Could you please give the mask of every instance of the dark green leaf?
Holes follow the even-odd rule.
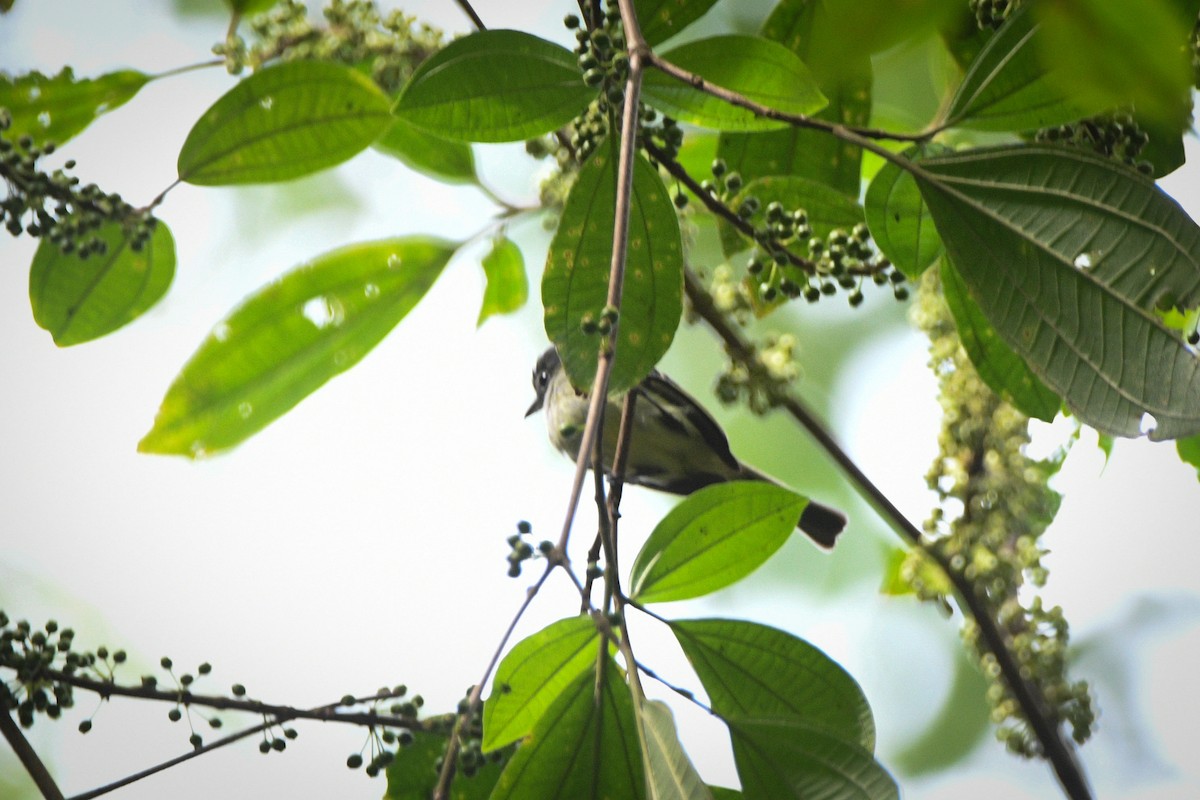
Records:
[[[569,195],[547,257],[542,284],[545,329],[550,340],[556,344],[572,384],[587,392],[595,376],[600,338],[581,329],[581,321],[588,316],[598,321],[607,300],[615,209],[616,159],[612,143],[604,143],[581,169]],[[619,319],[617,353],[609,385],[611,392],[627,390],[645,377],[669,347],[682,314],[682,251],[676,211],[657,173],[642,157],[635,162],[623,299]]]
[[[1200,434],[1176,440],[1176,446],[1179,457],[1183,462],[1191,465],[1197,469],[1197,477],[1200,478]]]
[[[477,181],[474,158],[470,145],[463,142],[448,140],[415,127],[402,118],[395,117],[386,131],[374,144],[375,149],[397,158],[408,167],[433,178],[449,183],[473,183]]]
[[[1188,309],[1200,304],[1200,230],[1181,208],[1150,181],[1114,162],[1078,149],[1045,147],[1004,147],[963,152],[922,161],[914,173],[950,257],[984,316],[1031,370],[1086,423],[1110,435],[1135,436],[1150,430],[1152,439],[1176,438],[1200,432],[1200,363],[1178,335],[1161,324],[1155,309],[1175,305]]]
[[[670,38],[701,17],[715,4],[716,0],[640,0],[636,5],[636,12],[643,36],[649,44],[656,45]]]
[[[258,291],[215,327],[168,389],[152,428],[138,445],[140,452],[200,456],[232,447],[265,427],[333,377],[354,365],[404,318],[430,288],[458,246],[454,243],[425,237],[407,237],[349,246],[320,256]]]
[[[732,584],[748,575],[764,563],[790,536],[808,502],[806,498],[787,489],[765,482],[739,481],[710,485],[689,495],[660,521],[636,558],[631,573],[631,594],[641,603],[681,600],[700,596]]]
[[[664,59],[717,85],[779,111],[799,115],[815,113],[826,105],[827,101],[809,70],[795,54],[776,42],[752,36],[724,35],[688,43],[663,54]],[[651,70],[644,76],[643,101],[678,119],[701,126],[730,131],[770,130],[784,127],[784,123],[765,118],[716,98],[657,70]]]
[[[847,231],[864,220],[863,210],[854,197],[850,197],[827,185],[801,176],[774,176],[751,180],[730,204],[736,208],[744,198],[753,196],[758,199],[762,207],[777,201],[787,209],[804,209],[807,213],[813,236],[823,238],[836,228],[841,228]],[[724,223],[720,226],[723,247],[727,255],[740,251],[752,244],[731,225]]]
[[[671,627],[710,698],[713,709],[724,718],[757,718],[796,721],[824,730],[831,735],[870,750],[874,747],[875,729],[870,708],[858,684],[839,665],[814,646],[783,631],[753,622],[717,619],[672,621]]]
[[[150,80],[150,76],[131,70],[116,71],[93,79],[76,79],[69,66],[51,78],[37,71],[14,77],[0,73],[0,108],[8,109],[12,123],[3,135],[13,142],[28,134],[36,145],[52,142],[60,145],[84,130],[95,118],[126,103]]]
[[[733,743],[735,758],[745,797],[751,800],[806,800],[817,797],[848,798],[855,800],[899,800],[899,790],[891,776],[873,757],[870,751],[837,736],[822,728],[793,719],[762,719],[726,718]]]
[[[741,800],[743,794],[739,791],[725,787],[709,786],[714,800]]]
[[[244,16],[252,15],[261,13],[271,8],[279,0],[224,0],[230,9]]]
[[[1113,104],[1068,91],[1061,77],[1051,71],[1066,68],[1059,62],[1045,63],[1042,52],[1040,26],[1029,6],[1021,6],[987,42],[971,64],[951,103],[946,124],[979,130],[1020,132],[1073,122],[1109,109]]]
[[[397,101],[394,112],[416,126],[442,137],[471,142],[505,142],[529,139],[553,131],[569,122],[596,97],[596,90],[585,86],[574,55],[564,48],[521,31],[491,30],[471,34],[455,41],[422,63]]]
[[[598,692],[596,670],[590,670],[582,674],[562,692],[552,706],[543,714],[530,739],[518,749],[501,776],[491,800],[574,800],[578,798],[621,798],[625,800],[640,800],[645,797],[645,780],[631,693],[616,665],[606,657]]]
[[[672,713],[667,705],[659,701],[646,701],[642,706],[641,712],[644,720],[645,744],[643,755],[647,768],[649,787],[648,796],[653,800],[713,800],[711,792],[701,779],[679,741]]]
[[[559,695],[584,672],[594,673],[600,639],[594,621],[584,615],[558,621],[518,643],[503,660],[496,671],[493,690],[484,707],[484,736],[482,746],[485,751],[494,750],[528,735]]]
[[[369,146],[391,124],[388,99],[368,78],[347,67],[327,62],[293,61],[262,69],[236,85],[204,113],[191,130],[177,159],[180,179],[197,185],[225,185],[280,181],[299,177],[339,164]]]
[[[1045,385],[996,333],[968,292],[967,287],[948,258],[942,261],[940,273],[944,297],[955,321],[963,347],[979,375],[990,388],[1024,414],[1049,422],[1054,419],[1062,405],[1061,399]]]
[[[394,760],[386,769],[388,785],[384,800],[427,800],[432,797],[438,784],[441,760],[445,753],[448,742],[448,736],[412,730],[413,742],[399,749]],[[500,761],[489,760],[468,776],[461,769],[456,773],[448,795],[449,800],[488,800],[509,757],[506,750]]]
[[[913,176],[893,163],[887,161],[872,180],[865,195],[865,217],[875,243],[900,271],[911,280],[917,279],[945,250]],[[904,152],[905,157],[914,158],[921,152],[918,148],[911,148]]]
[[[495,240],[492,248],[482,261],[487,283],[477,325],[482,325],[485,320],[495,314],[506,314],[514,312],[524,305],[528,296],[528,283],[522,254],[518,246],[506,237]]]
[[[1193,79],[1188,43],[1196,17],[1194,5],[1188,14],[1176,0],[1141,0],[1135,4],[1107,0],[1057,0],[1032,6],[1043,28],[1039,45],[1044,60],[1052,66],[1053,78],[1061,83],[1061,92],[1091,106],[1114,107],[1131,105],[1147,118],[1173,122],[1189,102]]]
[[[46,238],[41,241],[31,267],[29,287],[34,318],[38,325],[50,332],[56,344],[66,346],[90,341],[112,332],[140,316],[163,296],[172,282],[175,266],[174,240],[166,225],[159,220],[151,237],[138,252],[132,249],[128,234],[120,223],[108,223],[94,233],[107,245],[106,252],[81,259],[76,253],[66,254]]]

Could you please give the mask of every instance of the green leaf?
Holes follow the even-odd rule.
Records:
[[[970,295],[965,284],[949,259],[944,259],[940,271],[943,294],[953,317],[963,346],[978,374],[991,389],[1025,415],[1049,422],[1054,419],[1062,405],[1061,398],[1046,386],[996,333]]]
[[[397,101],[394,112],[416,126],[448,139],[476,142],[505,142],[529,139],[553,131],[574,119],[596,96],[596,90],[585,86],[574,55],[569,50],[524,32],[509,30],[491,30],[474,33],[456,40],[421,64]]]
[[[672,37],[705,14],[716,2],[716,0],[639,0],[635,9],[643,36],[649,44],[656,45]]]
[[[336,375],[350,368],[377,344],[424,296],[457,248],[456,243],[425,237],[406,237],[348,246],[325,254],[297,268],[257,292],[215,327],[169,387],[153,426],[137,447],[142,452],[199,456],[230,448],[256,433]]]
[[[709,786],[713,800],[741,800],[743,794],[739,791],[725,787]]]
[[[899,790],[891,776],[873,757],[869,750],[831,734],[825,729],[792,719],[758,719],[726,718],[733,743],[734,754],[746,798],[758,798],[806,800],[813,797],[850,798],[857,800],[899,800]]]
[[[913,175],[891,162],[885,162],[868,187],[864,201],[866,221],[877,246],[908,279],[915,280],[945,251]],[[914,158],[923,152],[920,148],[913,147],[905,151],[904,157]],[[940,148],[937,152],[944,152],[946,148]]]
[[[386,772],[388,785],[384,800],[427,800],[432,797],[439,781],[440,767],[448,742],[448,736],[414,730],[412,742],[398,750],[395,760],[388,765]],[[460,770],[455,776],[448,795],[449,800],[488,800],[504,767],[512,755],[507,751],[503,751],[500,761],[488,760],[476,768],[470,777]]]
[[[391,123],[388,98],[366,77],[347,67],[327,62],[293,61],[265,68],[240,82],[207,110],[190,131],[178,158],[179,179],[196,185],[226,185],[281,181],[307,175],[343,162],[369,146]]]
[[[1066,67],[1058,62],[1046,63],[1042,56],[1040,24],[1028,6],[1022,6],[1013,13],[1005,24],[990,38],[970,65],[950,105],[945,125],[990,131],[1024,131],[1070,123],[1108,110],[1113,104],[1066,91],[1062,78],[1053,73]]]
[[[463,142],[449,140],[417,128],[403,118],[394,117],[390,125],[384,133],[373,145],[375,149],[394,157],[415,171],[447,183],[477,183],[474,157],[470,145]]]
[[[174,240],[167,226],[158,220],[151,238],[136,253],[131,247],[128,233],[120,223],[109,222],[94,232],[107,246],[106,253],[81,258],[75,253],[63,253],[57,245],[45,239],[41,241],[31,266],[29,288],[34,318],[39,326],[50,332],[57,346],[68,346],[93,340],[114,331],[135,319],[151,307],[165,294],[173,279],[175,267]]]
[[[581,169],[569,194],[549,250],[541,286],[546,334],[557,347],[573,386],[584,391],[590,390],[597,366],[599,338],[580,329],[585,316],[598,321],[607,301],[615,212],[616,158],[613,142],[603,143]],[[616,357],[609,384],[610,393],[622,392],[641,381],[668,349],[682,314],[682,251],[676,211],[656,171],[640,156],[635,161],[624,287],[618,330]]]
[[[631,693],[613,660],[605,658],[598,688],[596,670],[590,670],[577,677],[542,716],[528,741],[518,749],[501,776],[491,800],[572,800],[576,798],[621,798],[625,800],[640,800],[645,797],[645,780]]]
[[[1177,453],[1183,462],[1191,465],[1197,469],[1197,477],[1200,478],[1200,434],[1188,437],[1179,439],[1176,442]]]
[[[809,500],[789,490],[766,482],[737,481],[710,485],[689,495],[660,521],[635,559],[631,573],[631,596],[643,603],[680,600],[700,596],[732,584],[748,575],[764,563],[790,537]]]
[[[493,247],[483,259],[482,264],[487,283],[477,325],[482,325],[484,321],[494,314],[506,314],[514,312],[524,305],[528,296],[528,282],[521,250],[508,238],[499,238],[493,243]]]
[[[815,3],[808,0],[783,0],[774,9],[763,27],[762,35],[787,47],[808,65],[829,103],[815,118],[851,126],[865,127],[870,121],[872,88],[872,67],[869,55],[858,47],[835,47],[841,22],[828,3]],[[749,178],[773,175],[796,175],[820,182],[855,199],[860,194],[861,149],[822,132],[788,126],[783,130],[744,134],[727,133],[721,135],[719,155],[730,168]]]
[[[989,148],[927,159],[912,169],[949,254],[975,302],[996,331],[1042,381],[1086,423],[1110,435],[1136,436],[1150,429],[1152,439],[1176,438],[1200,432],[1200,360],[1158,318],[1156,308],[1174,305],[1187,308],[1200,304],[1200,230],[1181,208],[1150,181],[1111,160],[1076,149],[1034,146]]]
[[[225,0],[226,5],[232,10],[243,16],[247,16],[264,12],[273,7],[278,0]]]
[[[706,690],[714,710],[723,718],[762,718],[801,722],[870,751],[874,748],[875,728],[869,705],[858,684],[839,665],[814,646],[786,632],[756,623],[717,618],[672,621],[671,628]]]
[[[120,70],[92,79],[76,79],[71,68],[67,67],[51,78],[37,71],[16,77],[0,74],[0,107],[9,110],[12,125],[2,134],[12,142],[27,134],[37,146],[50,141],[60,145],[84,130],[95,118],[126,103],[150,80],[150,76],[131,70]]]
[[[815,113],[826,105],[827,101],[805,64],[786,47],[770,40],[745,35],[724,35],[687,43],[662,55],[664,59],[687,71],[700,75],[712,83],[782,112],[799,115]],[[642,93],[643,101],[678,119],[704,127],[733,131],[769,130],[784,127],[784,123],[762,117],[712,96],[657,70],[649,70],[645,76]]]
[[[855,199],[825,184],[800,176],[773,176],[751,180],[729,205],[736,208],[745,197],[756,197],[764,208],[772,202],[779,202],[787,209],[805,209],[813,236],[823,238],[836,228],[848,230],[864,220],[863,209]],[[728,255],[741,251],[751,244],[731,225],[722,221],[720,229],[724,251]]]
[[[492,751],[528,735],[559,695],[582,673],[594,671],[600,639],[595,623],[588,616],[577,616],[560,620],[518,643],[502,661],[496,672],[493,691],[485,703],[483,720],[484,734],[482,746],[485,751]]]
[[[1147,118],[1166,122],[1179,119],[1180,109],[1189,105],[1193,76],[1188,43],[1197,16],[1194,4],[1182,4],[1172,0],[1141,0],[1135,4],[1105,0],[1054,0],[1034,4],[1033,9],[1043,27],[1039,48],[1063,94],[1073,96],[1086,105],[1106,107],[1131,106]]]
[[[713,800],[712,793],[702,780],[680,744],[673,716],[668,706],[660,701],[646,701],[641,708],[645,732],[645,742],[643,754],[647,767],[649,786],[648,796],[654,800]]]

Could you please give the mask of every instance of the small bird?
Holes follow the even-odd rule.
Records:
[[[631,391],[636,392],[633,427],[624,475],[624,481],[680,495],[688,494],[711,484],[734,480],[776,481],[739,461],[731,452],[725,433],[707,411],[665,375],[654,370]],[[552,346],[539,357],[531,377],[536,396],[525,417],[545,408],[550,443],[573,459],[577,458],[588,409],[588,396],[572,389],[556,349]],[[837,510],[810,500],[798,521],[798,527],[821,547],[831,548],[846,524],[846,517]],[[610,465],[618,437],[623,397],[617,396],[607,400],[604,423],[604,460]]]

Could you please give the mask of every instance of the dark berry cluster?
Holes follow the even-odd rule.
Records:
[[[58,669],[68,675],[92,666],[99,656],[95,654],[78,654],[71,650],[74,633],[70,628],[61,629],[53,619],[36,631],[28,621],[13,622],[0,610],[0,670],[11,675],[0,681],[0,714],[16,710],[19,723],[26,728],[33,726],[36,714],[44,714],[51,719],[60,718],[62,710],[74,706],[73,687],[68,683],[48,677],[47,670]],[[125,653],[120,651],[113,656],[115,660],[124,661]]]
[[[1022,0],[970,0],[970,7],[976,18],[977,23],[980,29],[998,29],[1020,5]]]
[[[526,521],[520,521],[517,526],[517,533],[509,536],[506,540],[510,547],[510,552],[507,558],[509,564],[508,575],[515,578],[521,576],[522,563],[539,556],[546,557],[553,551],[553,543],[544,540],[538,544],[536,553],[534,547],[523,538],[532,533],[532,525]]]
[[[47,239],[65,253],[74,253],[81,258],[105,254],[108,245],[95,233],[102,225],[115,222],[122,224],[129,233],[131,247],[139,251],[152,235],[155,222],[148,210],[136,209],[116,194],[106,193],[94,184],[81,185],[79,177],[68,174],[76,166],[73,160],[66,161],[63,167],[49,173],[38,162],[56,151],[53,141],[38,145],[26,134],[13,141],[4,135],[12,123],[7,110],[0,109],[0,177],[6,192],[0,200],[0,222],[12,236],[28,235]]]
[[[1138,158],[1149,141],[1149,136],[1129,114],[1107,114],[1080,121],[1072,124],[1042,129],[1035,135],[1038,141],[1064,144],[1089,149],[1104,156],[1115,159],[1148,175],[1153,174],[1153,165],[1149,162]]]
[[[375,777],[387,768],[395,759],[398,750],[410,746],[414,741],[414,733],[405,727],[395,730],[385,728],[381,730],[371,727],[364,750],[369,749],[370,761],[365,760],[362,751],[350,755],[345,762],[350,769],[357,769],[365,765],[365,773],[370,777]],[[391,715],[415,720],[424,704],[424,698],[417,693],[408,698],[408,688],[404,684],[392,688],[380,687],[372,701],[372,709],[378,712],[384,703],[388,703],[387,709]],[[356,706],[360,702],[350,694],[342,698],[341,706]]]

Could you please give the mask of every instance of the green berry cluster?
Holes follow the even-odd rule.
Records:
[[[1080,121],[1072,124],[1042,129],[1036,132],[1037,141],[1063,144],[1089,149],[1101,155],[1115,159],[1148,175],[1153,175],[1153,166],[1150,162],[1137,158],[1149,141],[1149,136],[1128,113],[1102,115]]]
[[[1089,737],[1095,716],[1086,682],[1070,680],[1067,674],[1068,625],[1059,608],[1046,609],[1028,587],[1043,587],[1047,577],[1040,537],[1056,513],[1061,498],[1047,483],[1057,464],[1034,461],[1024,453],[1029,440],[1028,418],[997,396],[977,375],[959,340],[954,321],[942,297],[937,270],[927,270],[920,286],[920,302],[914,306],[913,317],[930,338],[930,365],[938,377],[943,417],[938,454],[926,478],[942,501],[926,524],[930,549],[973,584],[1007,638],[1022,671],[1080,743]],[[964,640],[978,652],[983,670],[991,683],[988,694],[1001,738],[1014,753],[1038,755],[1040,744],[1027,725],[992,656],[984,650],[976,626],[967,623],[963,630]],[[944,602],[945,583],[930,576],[937,571],[920,550],[913,550],[901,572],[922,598]]]
[[[506,540],[510,547],[510,552],[507,558],[509,564],[508,575],[514,578],[521,576],[522,564],[526,561],[539,557],[547,558],[554,548],[553,543],[547,540],[539,543],[536,550],[524,537],[532,533],[532,525],[528,522],[523,520],[517,523],[517,533],[509,536]]]
[[[969,6],[976,18],[978,26],[982,30],[999,28],[1021,4],[1021,0],[969,0]]]
[[[266,13],[251,20],[249,26],[255,42],[247,44],[244,38],[234,33],[224,42],[214,46],[213,53],[224,58],[230,74],[238,74],[247,67],[254,70],[275,59],[333,61],[357,68],[369,66],[371,78],[387,93],[394,94],[405,85],[419,64],[444,45],[444,33],[398,10],[382,15],[373,0],[332,0],[323,11],[325,21],[323,25],[310,20],[305,4],[296,0],[283,0]]]
[[[79,177],[68,174],[76,166],[73,160],[66,161],[62,168],[45,171],[38,162],[56,152],[53,141],[38,145],[26,134],[13,141],[4,136],[11,125],[11,117],[6,109],[0,109],[0,178],[7,191],[0,201],[0,222],[12,236],[28,235],[49,240],[65,253],[74,253],[81,258],[105,254],[108,245],[95,234],[102,225],[117,222],[129,229],[131,247],[139,251],[152,235],[156,221],[147,210],[136,209],[116,194],[108,194],[94,184],[81,185]]]
[[[731,361],[718,379],[716,390],[718,398],[727,405],[742,401],[755,413],[762,414],[774,407],[801,373],[795,357],[798,342],[794,335],[785,333],[767,335],[762,345],[755,351],[752,368],[738,361]]]
[[[484,754],[482,747],[483,729],[481,715],[472,706],[469,699],[474,687],[469,687],[458,704],[458,714],[464,718],[460,733],[460,749],[455,766],[456,774],[469,779],[476,776],[480,770],[489,764],[500,764],[506,762],[516,750],[516,743]],[[436,760],[436,769],[440,773],[444,763],[444,755]]]
[[[53,619],[36,631],[25,619],[14,623],[0,610],[0,671],[12,674],[11,680],[7,677],[0,681],[0,714],[16,710],[19,723],[26,728],[32,727],[36,714],[44,714],[51,719],[59,719],[63,710],[74,706],[74,688],[68,683],[51,679],[45,675],[47,670],[57,668],[68,675],[92,667],[99,656],[92,654],[80,655],[72,650],[74,631],[69,628],[61,629]],[[113,656],[124,662],[125,654],[120,651]]]
[[[624,101],[624,92],[629,66],[624,35],[621,25],[619,11],[611,4],[602,16],[585,24],[574,13],[564,18],[564,25],[575,33],[576,43],[574,51],[584,84],[598,90],[598,96],[571,124],[570,145],[577,162],[582,163],[608,133],[611,120],[619,111]]]
[[[369,748],[370,760],[365,762],[362,751],[350,755],[346,761],[347,768],[356,769],[365,766],[365,773],[370,777],[376,777],[395,760],[398,750],[410,746],[414,741],[414,733],[405,727],[395,730],[385,728],[381,730],[371,727],[364,750]],[[378,689],[372,703],[372,709],[378,712],[384,703],[388,703],[388,710],[391,715],[415,720],[424,704],[424,698],[417,693],[408,698],[408,686],[399,685],[393,688],[383,687]],[[342,697],[341,706],[354,706],[359,702],[352,694]]]

